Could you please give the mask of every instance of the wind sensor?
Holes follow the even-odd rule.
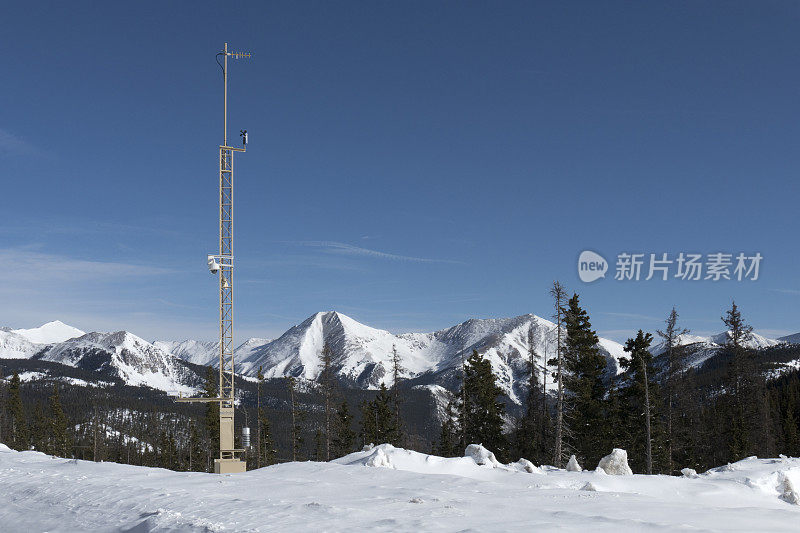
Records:
[[[207,258],[208,268],[212,275],[218,275],[219,289],[219,396],[215,398],[177,398],[178,402],[219,402],[220,426],[220,456],[215,461],[215,473],[221,474],[242,472],[246,471],[246,463],[238,457],[246,450],[234,448],[234,381],[233,326],[233,282],[232,275],[234,263],[233,246],[233,152],[246,152],[247,130],[240,130],[243,143],[242,148],[228,146],[227,140],[227,69],[229,56],[235,59],[250,58],[252,54],[229,51],[227,42],[223,50],[217,54],[217,61],[223,72],[224,84],[224,129],[223,144],[219,146],[219,254],[209,254]],[[223,63],[219,63],[219,56],[223,56]],[[249,442],[249,429],[246,434]]]

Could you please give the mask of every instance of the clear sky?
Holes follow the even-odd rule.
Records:
[[[778,2],[122,2],[6,2],[0,28],[4,49],[0,79],[0,165],[3,185],[0,259],[6,267],[0,286],[0,325],[28,328],[56,318],[86,330],[129,330],[146,338],[216,338],[216,284],[204,265],[217,236],[217,146],[222,142],[222,79],[213,57],[226,41],[254,57],[230,64],[230,130],[249,129],[249,151],[236,161],[237,336],[273,336],[317,311],[335,309],[369,325],[394,331],[432,331],[470,318],[552,313],[547,291],[554,278],[580,294],[600,334],[621,341],[635,329],[654,330],[675,304],[685,325],[700,333],[721,332],[720,316],[733,297],[758,331],[775,336],[800,331],[800,250],[797,244],[800,155],[800,3]],[[614,281],[614,264],[618,253],[762,253],[758,281]],[[587,285],[578,279],[577,257],[585,249],[599,252],[612,264],[606,278]]]

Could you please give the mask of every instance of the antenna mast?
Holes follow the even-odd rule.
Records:
[[[234,264],[233,245],[233,152],[246,152],[247,134],[246,129],[241,132],[243,143],[241,148],[229,146],[227,136],[227,74],[228,56],[236,59],[252,57],[250,53],[241,53],[229,51],[227,42],[217,56],[223,56],[222,66],[224,82],[224,129],[223,144],[219,146],[219,247],[218,254],[208,255],[208,265],[212,274],[218,274],[219,288],[219,396],[215,398],[178,398],[183,402],[218,402],[220,421],[220,456],[215,461],[215,473],[221,474],[242,472],[246,471],[246,463],[238,457],[245,450],[234,448],[234,377],[233,330],[233,284],[232,273]]]

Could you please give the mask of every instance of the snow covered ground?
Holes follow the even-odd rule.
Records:
[[[37,452],[14,452],[0,444],[0,526],[5,532],[68,531],[471,531],[658,531],[679,529],[705,531],[798,531],[800,508],[785,495],[787,485],[800,486],[800,459],[749,459],[693,477],[642,476],[612,476],[594,472],[568,472],[547,467],[526,471],[524,462],[503,466],[484,459],[479,466],[474,457],[447,459],[394,448],[384,445],[327,463],[287,463],[241,474],[225,476],[53,458]]]

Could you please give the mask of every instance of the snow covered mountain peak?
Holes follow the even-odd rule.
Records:
[[[261,366],[266,377],[278,377],[291,376],[314,379],[319,375],[321,364],[321,353],[326,341],[333,351],[333,365],[341,376],[365,384],[375,386],[385,376],[393,344],[397,343],[398,338],[386,331],[366,326],[339,312],[328,311],[316,313],[290,329],[278,338],[252,350],[247,356],[239,359],[238,364],[243,374],[254,376]]]
[[[745,347],[756,349],[760,349],[781,344],[781,341],[767,338],[756,333],[752,333],[747,341],[743,342]],[[710,341],[721,346],[727,344],[731,341],[732,336],[730,331],[726,331],[710,337]]]
[[[83,331],[77,328],[67,325],[59,320],[55,320],[44,324],[36,328],[10,330],[13,332],[25,338],[30,342],[37,344],[51,344],[65,341],[69,339],[84,335]]]
[[[312,380],[317,378],[321,370],[321,352],[326,342],[333,352],[333,367],[339,377],[360,387],[377,388],[381,383],[392,385],[392,349],[398,350],[401,378],[418,380],[421,384],[454,384],[463,360],[476,349],[489,360],[498,378],[498,383],[513,401],[519,402],[524,389],[530,334],[533,338],[537,361],[555,354],[555,324],[532,313],[509,318],[470,319],[446,329],[429,333],[406,333],[397,335],[365,325],[336,310],[315,313],[276,339],[254,348],[246,356],[237,358],[237,367],[243,375],[255,376],[260,366],[267,379],[291,376]],[[608,361],[608,371],[613,374],[620,372],[617,357],[625,356],[621,345],[603,338],[599,344]]]
[[[0,330],[0,359],[16,359],[18,358],[25,359],[29,358],[39,351],[42,347],[31,342],[23,336],[10,330]]]
[[[728,344],[731,339],[731,334],[728,330],[723,332],[709,336],[701,336],[689,334],[680,335],[677,339],[677,346],[688,346],[693,345],[700,350],[703,350],[710,353]],[[787,342],[785,339],[771,339],[753,332],[750,337],[744,344],[745,347],[755,349],[762,349],[778,345]],[[666,343],[663,341],[654,345],[650,350],[653,355],[661,355],[666,349]]]
[[[127,331],[119,331],[109,333],[93,332],[55,344],[41,355],[41,359],[84,369],[105,372],[118,377],[130,385],[142,385],[165,391],[179,391],[189,393],[194,391],[193,387],[186,385],[190,372],[172,355],[162,349]]]

